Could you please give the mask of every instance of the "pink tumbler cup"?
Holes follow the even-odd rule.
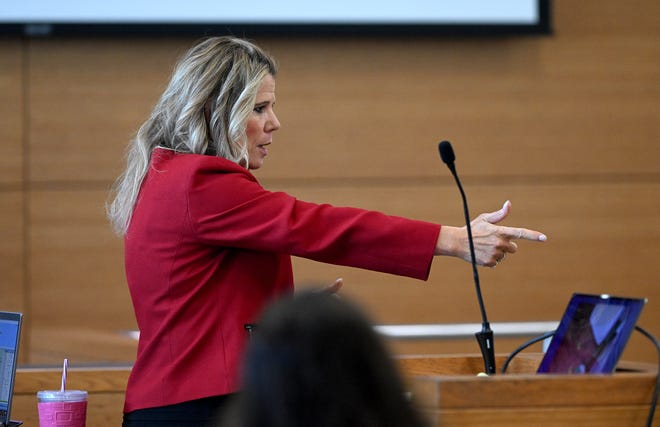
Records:
[[[41,391],[37,392],[38,402],[39,427],[85,427],[86,423],[87,392],[78,390],[67,390],[63,391]]]

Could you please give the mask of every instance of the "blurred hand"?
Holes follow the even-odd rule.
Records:
[[[343,278],[337,278],[332,284],[322,289],[321,292],[329,294],[336,295],[339,291],[343,285]]]

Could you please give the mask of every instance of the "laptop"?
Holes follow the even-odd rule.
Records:
[[[10,414],[13,395],[15,377],[16,377],[17,360],[22,322],[23,317],[22,313],[8,312],[0,311],[0,426],[9,427],[21,426],[22,421],[10,421]]]
[[[581,374],[592,373],[605,374],[613,372],[646,302],[646,299],[615,297],[607,295],[594,295],[577,293],[572,296],[538,369],[537,373],[552,373]]]

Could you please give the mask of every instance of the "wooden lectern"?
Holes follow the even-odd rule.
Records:
[[[506,373],[487,377],[477,376],[484,368],[481,355],[426,356],[404,356],[397,359],[412,395],[412,399],[430,420],[432,426],[455,427],[509,427],[513,426],[572,427],[644,427],[648,416],[652,395],[656,380],[657,367],[647,364],[620,362],[616,373],[609,375],[555,375],[535,373],[542,356],[535,355],[518,355],[510,364]],[[504,362],[505,357],[497,357],[498,370]],[[656,411],[654,422],[659,418]]]
[[[518,355],[509,366],[508,373],[487,377],[475,376],[484,369],[481,355],[427,356],[400,356],[397,360],[411,392],[413,401],[427,414],[433,426],[454,427],[509,427],[513,426],[548,427],[603,427],[607,426],[626,427],[644,427],[656,378],[657,368],[648,364],[619,363],[619,371],[612,375],[535,375],[541,355]],[[124,394],[130,367],[70,368],[67,384],[71,389],[80,389],[89,391],[87,427],[120,426]],[[15,418],[23,420],[25,426],[38,426],[36,391],[59,388],[61,372],[58,368],[47,369],[20,369],[17,374],[13,410]],[[497,357],[497,367],[502,366],[505,357]]]

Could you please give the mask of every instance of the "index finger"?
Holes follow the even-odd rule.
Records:
[[[539,241],[543,242],[547,240],[547,236],[541,232],[524,228],[500,226],[500,234],[505,236],[511,239],[521,239],[535,241]]]
[[[337,278],[332,284],[323,289],[323,292],[330,294],[337,294],[343,285],[343,278]]]

